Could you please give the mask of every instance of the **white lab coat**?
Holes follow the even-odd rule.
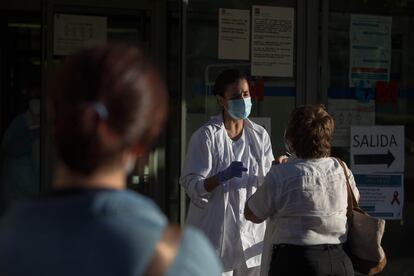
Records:
[[[187,156],[179,183],[184,187],[191,201],[187,218],[187,223],[196,226],[204,232],[211,242],[222,262],[225,271],[237,268],[244,262],[248,268],[260,265],[263,241],[265,229],[265,223],[255,224],[245,219],[243,214],[245,202],[256,190],[269,170],[274,159],[269,135],[264,128],[246,119],[242,136],[239,140],[233,141],[229,138],[224,125],[222,115],[213,117],[193,134],[188,147]],[[209,193],[204,189],[204,180],[227,168],[234,161],[241,161],[248,170],[241,178],[233,178]]]

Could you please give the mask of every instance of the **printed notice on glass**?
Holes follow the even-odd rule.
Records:
[[[106,41],[107,35],[107,17],[60,14],[55,14],[54,19],[54,40],[53,51],[54,55],[68,55],[82,47],[88,45],[98,42]]]
[[[379,217],[385,219],[402,219],[402,214],[404,199],[404,174],[366,174],[368,175],[355,174],[354,177],[358,189],[360,194],[360,198],[359,205],[361,208],[372,216]]]
[[[250,32],[250,14],[249,10],[229,9],[219,8],[219,28],[218,51],[218,59],[247,60],[249,59],[249,50],[250,42],[249,44]]]
[[[361,102],[357,100],[351,99],[328,99],[328,110],[334,119],[335,123],[335,130],[333,136],[332,142],[332,146],[337,147],[350,147],[350,134],[352,125],[375,125],[375,101],[371,100],[367,102]]]
[[[373,126],[351,126],[350,145],[350,163],[352,172],[356,174],[395,173],[400,173],[404,172],[405,164],[405,127],[402,125],[377,125]]]
[[[293,49],[294,41],[293,37],[294,25],[294,8],[262,6],[252,6],[252,13],[251,68],[251,75],[256,76],[293,77]]]
[[[383,16],[361,15],[351,15],[350,30],[350,71],[349,73],[350,87],[374,88],[377,81],[389,81],[391,58],[391,37],[392,17]]]

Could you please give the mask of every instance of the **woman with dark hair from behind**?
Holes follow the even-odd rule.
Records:
[[[332,136],[334,128],[333,118],[327,113],[322,105],[309,105],[298,107],[291,113],[285,137],[288,150],[296,157],[292,159],[277,159],[282,163],[273,166],[266,177],[263,184],[247,202],[244,213],[246,218],[252,222],[259,223],[268,218],[274,226],[274,230],[266,241],[274,245],[270,264],[262,263],[262,275],[317,275],[350,276],[354,274],[352,263],[342,247],[347,239],[347,183],[343,168],[337,159],[330,157]],[[352,173],[344,163],[352,190],[358,199],[359,195]]]
[[[147,153],[152,142],[160,132],[166,118],[168,101],[165,87],[157,71],[141,50],[127,45],[111,44],[84,49],[66,60],[56,73],[48,97],[48,113],[59,160],[52,191],[39,198],[19,203],[6,214],[0,227],[0,275],[147,275],[220,275],[221,268],[209,244],[197,230],[188,227],[179,235],[177,230],[167,226],[167,220],[152,201],[136,193],[125,190],[127,173],[133,168],[136,157]],[[167,252],[162,248],[172,250]]]

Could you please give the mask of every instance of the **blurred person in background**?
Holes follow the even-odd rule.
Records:
[[[28,93],[30,97],[26,111],[14,118],[7,129],[2,139],[0,147],[0,169],[1,209],[5,209],[16,200],[30,197],[39,193],[39,187],[40,139],[40,84],[34,81],[29,83],[28,88]],[[4,211],[0,209],[0,214]]]
[[[167,114],[167,101],[166,89],[157,71],[141,50],[127,45],[109,44],[85,49],[68,58],[57,71],[48,95],[48,113],[59,160],[52,191],[37,198],[18,203],[5,215],[0,227],[0,275],[61,275],[220,275],[221,269],[220,264],[206,239],[195,229],[187,228],[181,232],[176,228],[169,226],[166,218],[152,201],[134,192],[125,190],[127,173],[131,171],[137,156],[144,155],[150,150],[151,144],[161,130]]]

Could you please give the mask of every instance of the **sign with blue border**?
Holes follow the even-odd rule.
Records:
[[[359,206],[365,211],[371,215],[377,217],[381,217],[385,219],[401,219],[404,199],[404,193],[403,184],[404,178],[403,174],[382,174],[358,175],[354,175],[360,195]]]

